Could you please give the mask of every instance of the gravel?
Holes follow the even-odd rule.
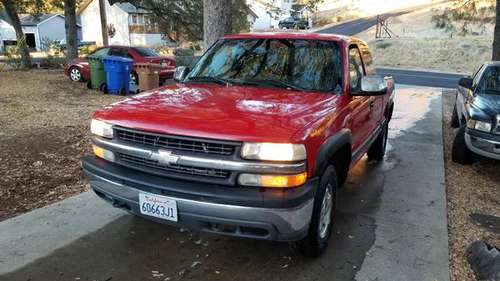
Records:
[[[455,98],[455,91],[448,91],[443,93],[443,129],[445,169],[448,201],[448,221],[450,256],[450,273],[452,281],[472,280],[476,279],[465,256],[466,250],[473,241],[482,240],[492,245],[500,246],[500,235],[493,230],[483,227],[478,223],[474,223],[470,215],[476,213],[493,216],[500,217],[500,175],[499,171],[500,162],[487,159],[478,159],[472,166],[462,166],[451,161],[451,149],[456,130],[450,127],[451,114]]]
[[[58,201],[88,189],[87,184],[83,179],[80,167],[80,158],[89,145],[88,128],[92,112],[96,109],[120,99],[120,97],[103,95],[97,91],[88,90],[85,83],[73,83],[59,70],[31,70],[29,71],[5,71],[0,73],[0,195],[2,199],[0,206],[0,220]]]

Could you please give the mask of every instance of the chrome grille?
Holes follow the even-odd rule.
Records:
[[[220,169],[204,168],[189,166],[175,164],[165,165],[161,165],[155,160],[148,159],[125,154],[121,153],[118,153],[120,161],[124,164],[130,164],[136,167],[142,167],[151,168],[167,173],[164,175],[168,175],[168,173],[175,173],[186,174],[196,176],[210,177],[214,178],[227,179],[230,175],[230,171],[222,170]]]
[[[236,144],[220,141],[216,141],[195,139],[183,137],[163,135],[143,132],[121,128],[115,128],[115,134],[118,140],[126,142],[167,149],[172,150],[188,151],[190,152],[228,156],[234,154]]]

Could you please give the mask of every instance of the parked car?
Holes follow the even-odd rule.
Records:
[[[474,73],[472,77],[467,77],[460,79],[451,121],[453,127],[460,128],[457,133],[453,144],[452,153],[452,161],[465,165],[473,162],[475,154],[494,159],[500,160],[500,62],[490,62],[484,64]]]
[[[302,18],[294,17],[289,17],[279,21],[278,25],[280,29],[307,29],[309,28],[309,24],[307,20]]]
[[[349,169],[367,153],[369,159],[382,160],[385,153],[389,124],[394,106],[394,82],[392,78],[377,76],[373,68],[371,55],[365,42],[351,37],[308,33],[252,33],[227,36],[215,43],[190,71],[187,67],[177,67],[175,77],[177,83],[123,101],[95,112],[91,125],[93,152],[84,156],[82,166],[91,186],[98,196],[121,208],[139,216],[179,227],[187,227],[209,232],[251,238],[280,241],[297,241],[304,253],[311,256],[319,256],[327,246],[335,220],[337,191],[346,180]]]
[[[160,71],[160,80],[172,79],[175,68],[175,58],[160,56],[157,52],[152,49],[144,47],[111,46],[107,47],[102,47],[95,50],[90,55],[104,56],[111,55],[125,57],[133,59],[135,63],[141,63],[148,62],[161,64],[162,68]],[[90,78],[90,67],[86,57],[73,59],[69,64],[65,65],[65,74],[73,81],[88,81]],[[134,67],[131,74],[131,80],[136,83],[138,83],[138,77]]]

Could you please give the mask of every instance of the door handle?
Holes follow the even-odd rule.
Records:
[[[371,110],[374,106],[374,101],[372,101],[374,100],[370,101],[369,105]]]

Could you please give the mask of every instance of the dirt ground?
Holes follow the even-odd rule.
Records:
[[[58,201],[87,189],[86,183],[83,179],[80,167],[81,156],[89,144],[88,134],[91,112],[121,98],[117,96],[103,95],[96,91],[88,90],[85,83],[73,83],[59,70],[32,70],[28,71],[0,71],[0,197],[3,201],[0,205],[0,221],[24,212]]]
[[[388,67],[427,69],[470,74],[480,64],[491,59],[494,25],[486,24],[484,28],[474,27],[478,35],[459,36],[456,32],[437,29],[431,19],[434,14],[441,13],[448,3],[423,9],[397,17],[388,19],[389,28],[393,31],[396,36],[392,38],[375,39],[376,26],[356,35],[368,43],[374,56],[376,66]]]
[[[482,227],[469,216],[475,213],[500,217],[500,173],[498,173],[500,162],[486,159],[479,159],[471,166],[462,166],[451,161],[451,149],[456,130],[450,127],[451,114],[455,98],[455,91],[448,91],[443,94],[443,128],[444,154],[448,204],[448,221],[450,253],[450,273],[452,281],[476,280],[465,256],[466,249],[473,241],[482,240],[496,246],[500,246],[500,231],[499,226]]]

